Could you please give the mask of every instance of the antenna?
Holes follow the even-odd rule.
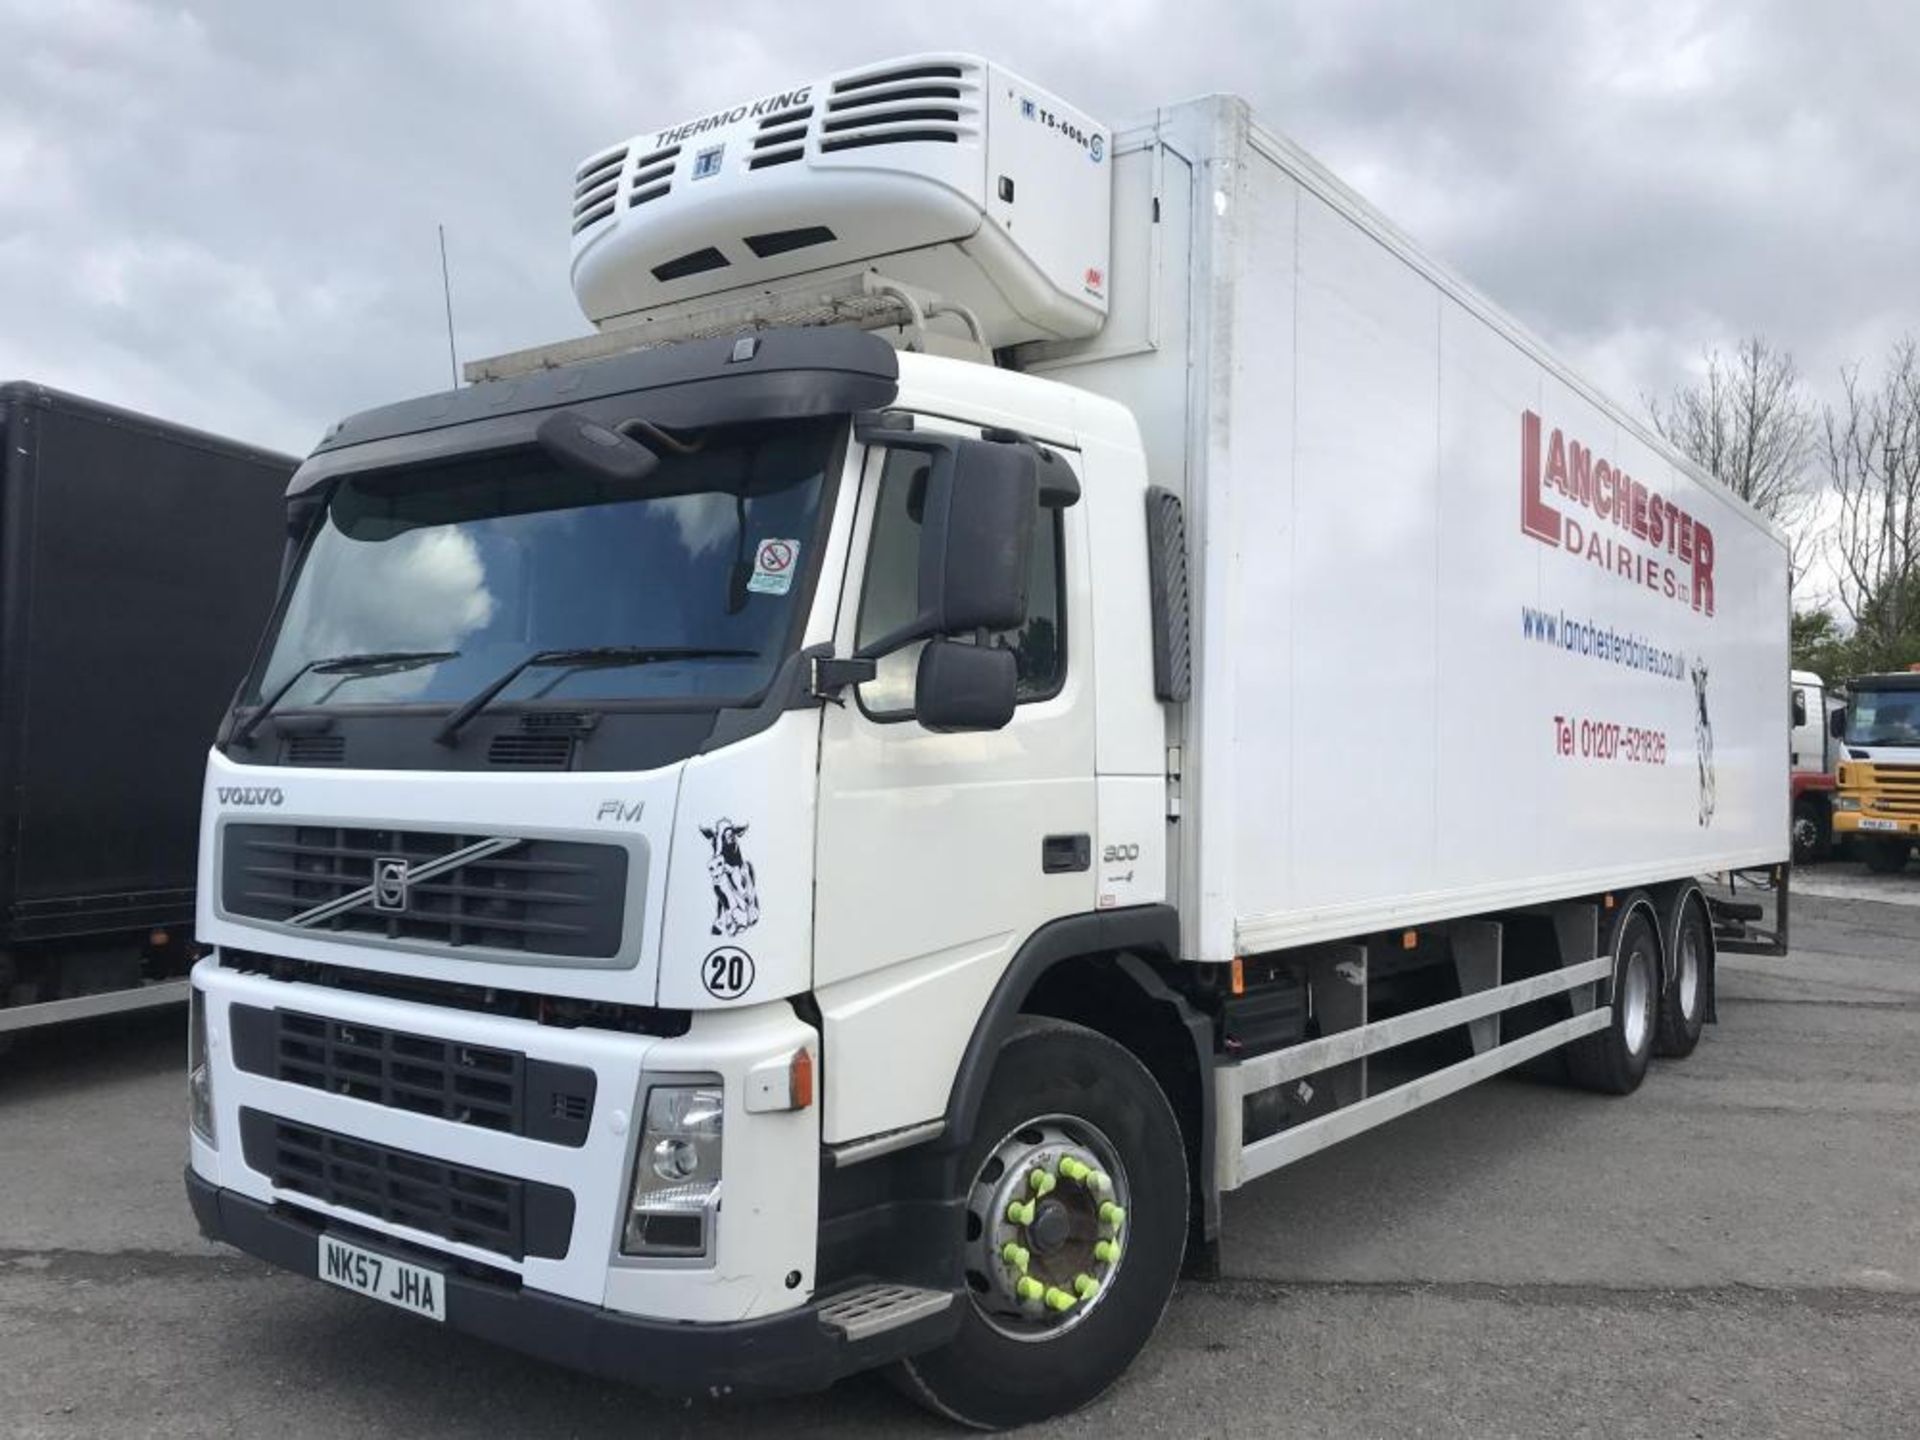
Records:
[[[444,224],[437,224],[438,232],[447,328],[447,340],[453,388],[458,389],[460,378],[455,344],[450,282],[446,248]]]

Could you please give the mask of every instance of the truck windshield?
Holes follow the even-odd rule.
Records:
[[[1849,701],[1845,739],[1848,744],[1863,746],[1920,746],[1920,689],[1879,690],[1855,688]]]
[[[533,451],[450,466],[350,476],[336,484],[302,560],[266,662],[243,699],[253,705],[293,681],[275,709],[401,704],[462,704],[532,655],[613,647],[647,650],[648,664],[527,664],[492,703],[629,701],[702,707],[742,703],[762,692],[797,634],[796,612],[814,554],[829,465],[841,427],[831,420],[710,431],[695,453],[668,456],[642,481],[622,484],[564,469]],[[446,652],[406,666],[339,668],[314,660],[370,652]]]

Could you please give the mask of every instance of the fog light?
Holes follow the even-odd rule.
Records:
[[[656,1086],[649,1090],[622,1244],[623,1253],[633,1255],[699,1257],[711,1253],[712,1217],[717,1206],[721,1172],[724,1095],[718,1083],[696,1085]]]
[[[211,1072],[208,1057],[204,997],[196,986],[190,989],[189,1016],[189,1068],[188,1077],[190,1124],[194,1133],[209,1146],[216,1145]]]
[[[1841,795],[1834,799],[1834,808],[1839,811],[1855,812],[1861,809],[1861,802],[1858,797]]]

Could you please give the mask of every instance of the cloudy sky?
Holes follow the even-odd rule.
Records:
[[[579,158],[630,134],[849,65],[931,47],[980,50],[1112,122],[1201,91],[1234,90],[1626,402],[1668,387],[1711,345],[1757,331],[1791,350],[1817,384],[1920,321],[1920,10],[1910,3],[1405,3],[1229,4],[975,0],[965,5],[508,0],[311,4],[0,0],[7,63],[0,94],[0,379],[31,378],[295,452],[309,449],[331,417],[449,381],[435,224],[447,226],[460,354],[464,359],[583,332],[565,277],[570,176]]]

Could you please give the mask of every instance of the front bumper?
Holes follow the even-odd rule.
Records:
[[[727,1323],[687,1323],[640,1317],[529,1289],[506,1276],[492,1280],[450,1268],[448,1256],[397,1244],[389,1237],[345,1226],[288,1206],[267,1205],[213,1185],[188,1167],[185,1176],[187,1195],[203,1235],[308,1278],[317,1276],[319,1236],[329,1230],[364,1246],[433,1268],[443,1275],[447,1327],[554,1364],[668,1395],[766,1395],[822,1389],[840,1378],[939,1345],[951,1336],[959,1318],[959,1307],[855,1341],[823,1321],[821,1300],[771,1317]]]
[[[1904,815],[1894,816],[1865,811],[1834,810],[1832,817],[1832,827],[1835,834],[1842,835],[1853,834],[1894,838],[1906,837],[1920,840],[1920,817]]]

